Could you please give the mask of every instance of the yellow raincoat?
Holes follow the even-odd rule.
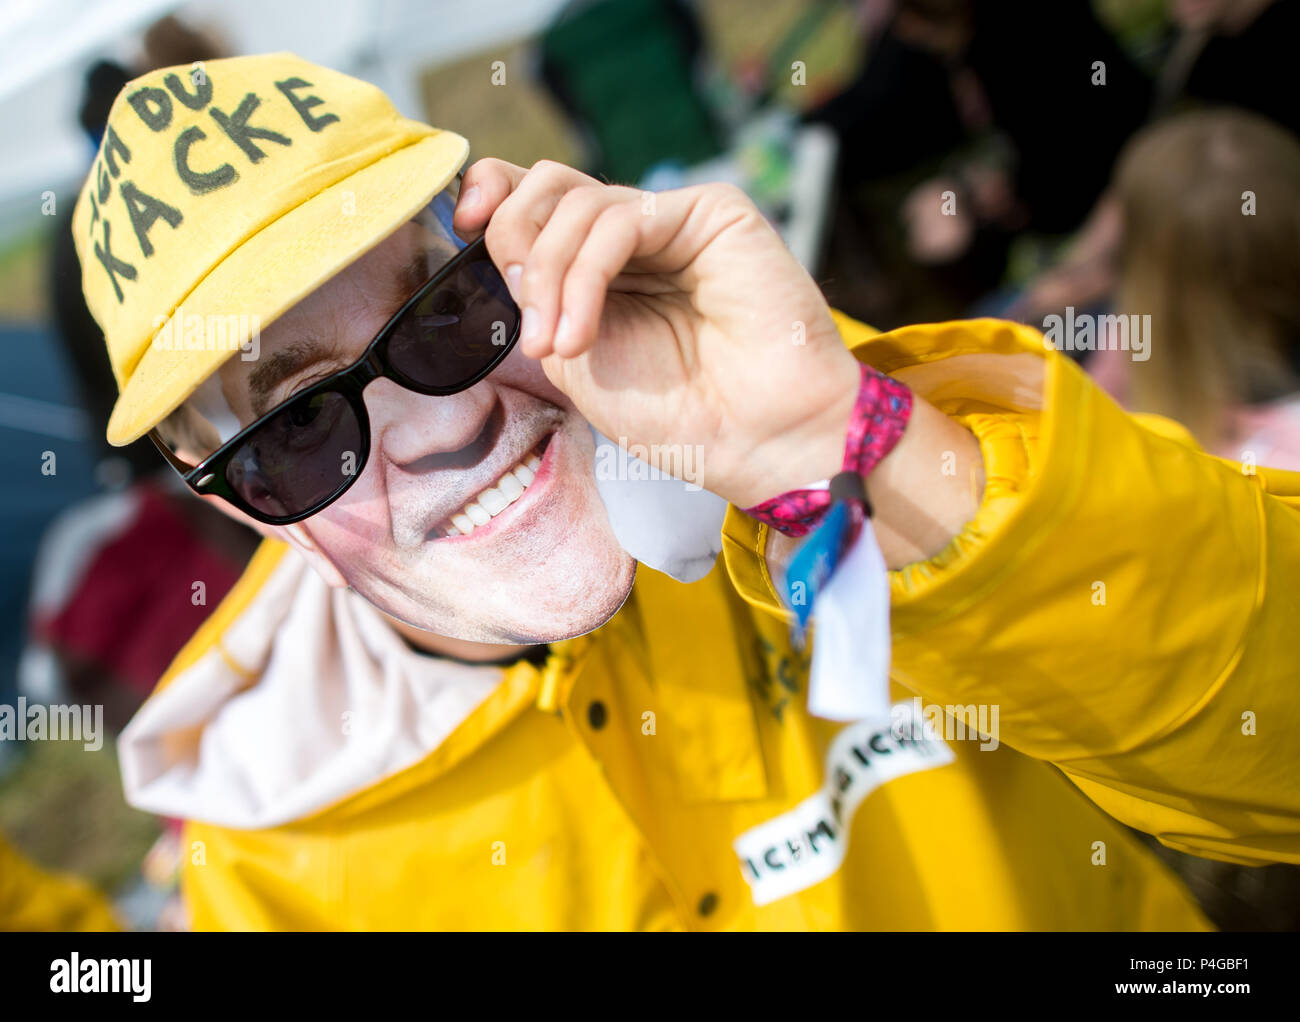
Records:
[[[893,698],[902,719],[924,717],[931,706],[997,706],[1000,745],[957,731],[903,733],[888,723],[835,724],[806,715],[807,663],[794,652],[762,558],[766,529],[732,509],[724,531],[724,564],[691,586],[643,568],[627,606],[594,634],[559,644],[544,669],[520,662],[452,734],[420,761],[285,825],[251,831],[190,821],[183,886],[195,928],[852,929],[1203,929],[1209,925],[1183,886],[1117,820],[1152,833],[1172,848],[1243,863],[1300,862],[1300,702],[1296,688],[1300,475],[1242,468],[1196,452],[1177,426],[1128,416],[1030,329],[993,320],[914,327],[882,335],[841,317],[841,331],[859,358],[895,375],[974,432],[981,444],[988,484],[978,515],[938,557],[893,573]],[[256,683],[261,664],[235,662],[222,643],[287,550],[267,542],[236,587],[180,656],[159,689],[199,667],[229,674],[231,689]]]

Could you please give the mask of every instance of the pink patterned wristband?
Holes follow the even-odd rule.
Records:
[[[904,432],[912,411],[912,393],[906,386],[863,363],[860,367],[861,383],[848,428],[842,470],[856,473],[864,479],[892,450]],[[746,510],[746,514],[789,536],[801,537],[813,529],[831,507],[830,490],[800,489],[789,491]]]

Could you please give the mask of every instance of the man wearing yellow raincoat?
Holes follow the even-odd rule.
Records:
[[[373,87],[283,54],[152,72],[123,91],[73,221],[89,304],[103,328],[121,391],[108,434],[119,445],[149,433],[193,488],[268,536],[244,577],[185,649],[120,740],[127,796],[136,807],[187,818],[183,888],[195,928],[854,929],[1201,929],[1209,925],[1185,889],[1122,823],[1186,852],[1241,863],[1300,862],[1300,797],[1294,748],[1300,476],[1228,464],[1195,451],[1177,426],[1127,416],[1031,329],[992,320],[916,327],[880,334],[835,314],[743,194],[719,185],[644,196],[548,163],[526,170],[485,159],[457,178],[469,150],[461,137],[402,119]],[[774,581],[794,542],[741,510],[837,473],[864,363],[910,391],[907,427],[866,480],[892,593],[892,718],[833,723],[807,712],[808,658],[795,650]],[[728,502],[719,564],[690,585],[642,567],[620,545],[593,477],[594,432],[645,448],[702,450],[704,487]],[[937,706],[985,732],[914,727]]]

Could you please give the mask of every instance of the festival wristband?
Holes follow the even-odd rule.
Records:
[[[860,367],[861,382],[847,432],[842,471],[856,474],[863,479],[887,456],[901,438],[911,414],[913,396],[907,386],[863,363]],[[746,514],[791,537],[802,537],[820,522],[832,505],[831,492],[824,488],[805,488],[789,491],[745,510]]]

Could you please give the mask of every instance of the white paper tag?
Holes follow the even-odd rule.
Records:
[[[813,605],[812,654],[808,701],[809,712],[815,716],[836,721],[857,721],[889,714],[889,674],[891,647],[889,618],[890,589],[887,569],[868,518],[852,548],[846,554]]]

